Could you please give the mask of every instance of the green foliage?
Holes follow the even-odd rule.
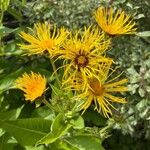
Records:
[[[1,12],[5,13],[2,17],[0,23],[0,108],[0,126],[1,130],[0,135],[0,149],[12,150],[16,149],[23,150],[44,150],[48,149],[61,150],[103,150],[102,143],[103,139],[100,138],[98,129],[96,133],[89,131],[85,131],[85,127],[88,126],[92,127],[93,132],[95,126],[102,128],[108,125],[112,120],[108,121],[94,111],[88,110],[81,118],[80,114],[76,113],[77,110],[73,110],[74,113],[70,113],[73,107],[77,104],[73,102],[69,103],[72,93],[61,93],[61,91],[55,83],[55,76],[53,80],[50,77],[52,73],[52,67],[47,57],[43,56],[30,56],[32,57],[23,56],[23,51],[16,45],[22,41],[18,35],[21,30],[27,27],[32,26],[35,22],[48,21],[52,23],[67,27],[72,30],[95,23],[92,16],[92,11],[101,5],[109,6],[109,2],[105,0],[82,0],[35,0],[28,1],[24,0],[11,0],[9,5],[9,1],[5,1],[5,4],[0,3]],[[116,150],[121,149],[126,150],[130,149],[141,150],[141,149],[148,150],[149,146],[150,132],[150,78],[150,30],[149,26],[150,18],[150,2],[147,0],[132,0],[134,1],[124,0],[121,1],[117,0],[112,2],[112,5],[117,8],[121,8],[132,14],[137,23],[138,33],[134,36],[126,36],[113,38],[112,50],[106,53],[111,57],[113,57],[117,60],[116,65],[123,67],[124,75],[129,79],[128,86],[129,92],[125,96],[129,102],[125,105],[117,107],[119,112],[114,112],[114,122],[112,126],[116,133],[112,132],[112,137],[103,142],[106,149]],[[49,92],[44,96],[49,98],[52,106],[57,108],[57,113],[42,104],[39,108],[36,108],[34,104],[25,103],[24,100],[23,94],[19,91],[14,90],[13,84],[16,78],[25,72],[30,72],[30,70],[37,72],[39,72],[47,77]],[[119,145],[115,142],[119,140]],[[58,62],[58,65],[63,62]]]
[[[6,11],[9,5],[10,1],[11,0],[0,0],[0,10],[2,11]]]
[[[20,119],[11,121],[7,120],[3,121],[0,120],[0,127],[4,129],[6,131],[11,135],[17,139],[17,141],[23,145],[35,145],[36,142],[48,133],[50,129],[51,121],[42,119],[43,118],[34,118],[30,119]]]
[[[67,140],[69,141],[69,142],[80,150],[85,150],[83,149],[90,150],[104,150],[102,146],[100,146],[101,142],[101,140],[95,137],[91,136],[81,135],[77,135],[79,136],[75,136]]]
[[[90,2],[86,0],[81,0],[83,1],[77,0],[71,0],[73,1],[67,0],[64,1],[60,0],[54,0],[50,1],[46,0],[39,0],[35,1],[32,1],[25,6],[24,11],[25,15],[29,17],[31,23],[35,21],[39,21],[50,20],[50,22],[55,23],[56,23],[60,26],[66,26],[70,28],[77,28],[80,26],[84,26],[90,24],[90,22],[92,19],[92,10],[97,7],[100,2],[100,1],[91,0]]]
[[[54,142],[59,138],[63,136],[63,135],[67,133],[68,129],[72,126],[66,123],[64,123],[64,115],[62,114],[58,114],[54,121],[53,122],[51,126],[51,132],[49,133],[37,142],[36,145],[43,144],[49,144]]]
[[[9,111],[4,112],[0,112],[0,117],[1,121],[10,120],[14,120],[18,118],[24,106],[20,106],[22,107],[16,109],[12,109]]]
[[[144,32],[139,32],[138,31],[137,36],[142,37],[150,37],[150,31],[142,31]]]

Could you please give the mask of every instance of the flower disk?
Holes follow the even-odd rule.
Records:
[[[19,45],[21,49],[23,49],[27,50],[27,54],[31,55],[36,54],[40,54],[46,51],[47,50],[51,56],[54,56],[57,49],[59,49],[67,36],[67,31],[63,28],[62,28],[58,31],[56,31],[56,26],[53,26],[53,30],[52,34],[50,31],[50,27],[51,27],[49,23],[38,23],[34,25],[34,29],[29,28],[31,32],[31,34],[29,33],[21,32],[20,35],[23,39],[28,43],[30,44],[17,44]]]
[[[18,78],[15,82],[15,86],[19,89],[23,91],[25,94],[24,93],[25,99],[26,100],[32,101],[36,100],[36,98],[40,97],[45,92],[46,88],[46,83],[47,81],[45,77],[43,77],[39,74],[38,74],[31,72],[31,74],[24,73],[22,76],[23,77]]]
[[[136,31],[135,24],[136,23],[132,21],[134,20],[132,20],[130,15],[125,14],[125,12],[123,11],[118,10],[116,11],[112,8],[105,8],[101,7],[99,8],[98,9],[98,10],[94,12],[94,17],[99,26],[103,29],[102,30],[111,35],[128,34],[134,34]]]
[[[82,32],[81,31],[77,31],[73,34],[74,33],[70,34],[70,38],[67,40],[66,41],[63,46],[64,49],[59,51],[59,58],[64,59],[65,69],[63,79],[63,84],[67,84],[68,82],[69,86],[71,82],[80,76],[84,80],[82,81],[87,82],[87,76],[90,76],[94,74],[96,75],[97,72],[100,72],[99,65],[104,62],[111,62],[112,64],[112,59],[104,57],[102,54],[109,48],[110,44],[110,39],[106,39],[104,33],[99,31],[99,29],[94,26],[94,27],[91,26],[87,28]]]
[[[108,76],[108,70],[109,68],[106,68],[103,73],[104,73],[103,75],[99,75],[99,80],[94,77],[89,78],[89,81],[86,87],[86,88],[83,93],[78,96],[77,95],[77,99],[84,99],[85,101],[81,108],[82,109],[85,111],[91,104],[93,101],[95,104],[95,108],[98,112],[102,112],[104,116],[109,118],[110,115],[112,115],[112,111],[111,111],[110,107],[114,109],[117,109],[110,103],[114,102],[121,103],[126,103],[126,102],[125,98],[114,96],[111,94],[118,92],[123,92],[127,91],[127,87],[123,86],[123,84],[127,82],[127,79],[123,79],[118,81],[112,82],[117,79],[120,75],[110,80],[106,81],[109,76],[113,73],[111,72]],[[77,88],[82,87],[81,83],[79,87]],[[109,65],[107,66],[109,67]]]

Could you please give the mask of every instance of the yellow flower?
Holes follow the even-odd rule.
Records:
[[[102,30],[111,35],[126,34],[134,34],[136,32],[135,23],[135,21],[134,23],[132,18],[131,20],[131,16],[126,14],[125,13],[124,11],[120,11],[120,10],[115,11],[113,8],[109,8],[99,7],[97,11],[94,12],[94,17],[99,26],[103,29]]]
[[[110,108],[116,109],[112,104],[112,102],[122,103],[126,103],[126,102],[125,98],[119,97],[112,95],[114,92],[114,94],[118,92],[123,92],[127,91],[127,86],[126,88],[123,84],[127,82],[127,79],[123,79],[118,81],[114,81],[121,75],[114,77],[113,79],[107,80],[114,71],[108,74],[109,70],[109,69],[104,67],[104,69],[103,74],[100,74],[99,76],[99,80],[94,77],[90,77],[87,85],[85,91],[77,96],[78,99],[84,99],[85,101],[83,105],[81,107],[84,111],[90,106],[93,101],[95,105],[95,109],[99,112],[103,112],[102,113],[104,116],[109,118],[110,115],[112,115],[112,112]],[[80,88],[82,88],[82,84],[80,81]],[[109,67],[109,66],[110,65],[106,66]],[[79,84],[78,87],[79,89]]]
[[[21,32],[19,35],[28,43],[26,44],[17,44],[19,45],[21,49],[25,49],[26,50],[28,55],[39,54],[40,54],[46,51],[47,50],[51,56],[55,55],[56,50],[59,49],[67,36],[67,31],[63,28],[62,28],[59,30],[56,29],[56,26],[53,26],[53,32],[50,31],[51,27],[49,23],[38,23],[34,25],[34,29],[29,28],[31,32],[29,33]]]
[[[32,72],[29,74],[25,73],[15,81],[15,84],[16,88],[20,89],[21,90],[25,93],[24,96],[25,96],[25,100],[33,101],[37,98],[41,96],[43,96],[41,95],[45,92],[46,88],[46,83],[47,81],[45,77],[43,77],[39,74],[37,74]]]
[[[69,84],[79,76],[81,76],[84,80],[82,81],[86,82],[86,80],[87,76],[91,75],[96,76],[95,72],[100,72],[99,67],[99,65],[103,62],[107,62],[112,63],[112,59],[104,57],[102,55],[106,49],[110,46],[110,39],[105,39],[105,37],[104,33],[99,31],[99,29],[91,26],[87,28],[82,32],[80,31],[76,31],[75,34],[70,34],[70,38],[67,40],[66,41],[63,46],[64,49],[59,51],[59,55],[60,55],[58,58],[64,59],[64,63],[65,69],[63,77],[63,84]]]

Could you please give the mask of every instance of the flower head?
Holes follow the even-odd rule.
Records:
[[[116,11],[112,8],[107,8],[101,7],[99,8],[98,9],[98,10],[94,12],[94,16],[96,21],[98,24],[102,29],[102,30],[111,35],[126,34],[134,34],[136,32],[135,23],[134,21],[133,23],[133,20],[130,15],[125,14],[125,12],[123,11],[118,10]]]
[[[53,26],[53,32],[50,31],[51,26],[50,25],[49,23],[38,23],[34,25],[34,29],[29,28],[31,32],[32,33],[28,33],[22,32],[19,34],[27,43],[28,44],[17,44],[22,48],[20,49],[25,49],[29,55],[38,54],[40,54],[46,51],[48,51],[51,56],[55,55],[56,50],[60,48],[62,43],[63,43],[67,35],[67,31],[63,28],[62,28],[59,30],[56,29],[56,26]]]
[[[25,94],[24,95],[26,100],[33,101],[37,98],[41,96],[43,96],[41,95],[45,92],[46,88],[46,78],[41,76],[42,75],[38,74],[32,72],[29,74],[25,73],[15,81],[15,85],[18,89],[22,90]]]
[[[85,83],[86,81],[87,76],[91,75],[96,76],[96,72],[100,72],[99,67],[99,65],[103,62],[107,62],[112,63],[112,59],[108,58],[107,58],[102,55],[106,49],[110,46],[110,39],[105,39],[105,36],[103,32],[100,32],[98,28],[90,26],[91,27],[85,28],[86,29],[82,32],[80,31],[75,32],[75,34],[71,34],[69,39],[64,43],[63,50],[60,50],[59,55],[60,55],[59,58],[64,59],[65,67],[65,69],[63,79],[63,83],[69,83],[79,77],[80,75],[84,80]]]
[[[105,117],[109,117],[109,115],[112,115],[112,112],[110,108],[112,108],[116,109],[112,104],[112,102],[122,103],[126,103],[126,102],[125,98],[119,97],[112,95],[118,92],[123,92],[127,91],[127,86],[126,88],[123,84],[127,82],[127,79],[123,79],[118,81],[114,81],[120,76],[117,76],[112,79],[108,80],[109,76],[113,73],[112,71],[109,75],[108,73],[108,69],[106,67],[102,75],[100,73],[99,77],[99,81],[98,79],[94,77],[90,77],[87,85],[85,91],[77,96],[80,99],[84,99],[85,101],[81,108],[82,109],[85,111],[91,104],[93,101],[95,104],[95,108],[98,112],[102,112]],[[80,87],[82,87],[81,82],[80,83]],[[79,89],[79,84],[78,87]]]

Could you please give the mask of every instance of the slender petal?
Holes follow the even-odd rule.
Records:
[[[45,92],[46,88],[46,83],[47,81],[45,77],[43,77],[39,74],[37,74],[32,72],[29,74],[25,73],[15,81],[15,84],[16,88],[17,88],[21,90],[25,93],[24,95],[26,100],[32,101],[36,100],[36,98],[40,97]]]
[[[59,58],[64,60],[64,62],[67,62],[64,69],[63,81],[63,85],[69,84],[67,85],[71,86],[70,85],[74,80],[80,76],[85,84],[87,81],[87,77],[90,76],[96,76],[96,72],[101,72],[101,69],[99,69],[99,65],[103,63],[107,65],[113,63],[112,59],[103,56],[104,52],[110,47],[110,43],[111,43],[110,39],[106,38],[104,33],[100,31],[99,30],[98,28],[94,26],[89,26],[91,27],[85,28],[83,32],[79,30],[74,33],[70,34],[69,38],[64,42],[63,49],[58,52]]]
[[[92,104],[92,100],[93,101],[95,105],[95,109],[99,112],[103,112],[101,113],[106,117],[110,117],[110,115],[112,115],[111,107],[112,108],[116,110],[117,110],[113,105],[112,103],[124,103],[128,102],[125,99],[125,98],[114,96],[113,95],[113,94],[121,92],[124,92],[128,90],[123,84],[127,83],[128,80],[127,79],[123,79],[118,81],[114,81],[113,79],[117,80],[118,76],[108,80],[109,74],[113,74],[110,72],[108,75],[108,73],[111,69],[110,70],[110,66],[104,66],[106,67],[102,66],[104,75],[99,74],[99,79],[94,77],[95,76],[88,78],[88,82],[86,86],[85,84],[84,86],[84,91],[76,97],[79,97],[76,99],[81,99],[85,101],[85,102],[81,107],[82,110],[83,108],[83,112]],[[77,87],[82,90],[83,86],[82,81],[78,82],[77,81],[78,86]],[[112,72],[114,72],[113,69]]]
[[[19,35],[20,35],[20,37],[24,39],[27,43],[23,44],[18,44],[22,50],[23,49],[27,51],[25,52],[29,55],[37,54],[41,54],[45,52],[46,51],[48,51],[51,56],[55,56],[55,53],[56,55],[58,49],[59,49],[66,38],[68,34],[68,32],[63,28],[62,28],[59,30],[57,30],[55,24],[53,27],[53,32],[50,31],[51,25],[48,23],[38,23],[34,25],[34,29],[29,28],[30,32],[31,33],[26,33],[22,31]]]
[[[116,10],[116,12],[113,8],[109,8],[99,7],[94,13],[94,17],[96,21],[101,28],[102,30],[111,35],[126,34],[132,34],[136,33],[135,22],[134,23],[130,15],[126,14],[125,13],[124,11]]]

